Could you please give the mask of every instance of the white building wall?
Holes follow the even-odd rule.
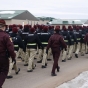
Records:
[[[11,25],[11,22],[13,21],[9,20],[5,20],[6,24],[7,25]]]

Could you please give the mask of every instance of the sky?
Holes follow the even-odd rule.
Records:
[[[40,16],[44,16],[57,18],[64,19],[88,19],[88,0],[1,0],[0,3],[0,10],[27,10],[33,14],[33,15],[38,17]]]

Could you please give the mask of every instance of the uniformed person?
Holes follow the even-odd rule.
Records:
[[[33,33],[36,31],[34,30],[36,29],[32,28],[30,30],[31,33],[26,36],[25,41],[25,45],[27,49],[27,51],[29,55],[29,61],[28,65],[27,72],[32,72],[36,65],[34,63],[34,58],[36,54],[37,44],[39,47],[40,45],[43,50],[43,47],[39,38],[37,34]]]
[[[76,37],[73,31],[73,29],[70,25],[68,28],[71,41],[69,49],[68,57],[67,55],[68,60],[71,60],[73,54],[73,50],[75,42],[77,45],[78,43]]]
[[[43,32],[41,32],[40,39],[42,43],[42,44],[44,47],[43,55],[42,64],[42,68],[46,68],[47,64],[47,57],[50,59],[50,57],[48,57],[46,53],[46,47],[48,43],[48,41],[51,35],[48,31],[48,26],[46,26],[43,28]],[[47,53],[49,54],[51,53]],[[49,56],[50,56],[51,55],[49,55]]]
[[[86,54],[85,49],[86,47],[84,46],[86,46],[84,42],[84,38],[86,34],[85,27],[82,27],[81,30],[81,35],[80,48],[81,56],[84,56],[85,52]]]
[[[86,54],[88,54],[88,33],[87,33],[84,38],[84,42],[86,45]]]
[[[63,26],[62,31],[63,29],[62,35],[66,44],[67,44],[67,47],[69,47],[71,44],[71,40],[70,35],[67,30],[65,26]],[[67,53],[68,49],[68,48],[67,48],[67,52],[64,48],[63,51],[62,62],[66,62],[67,56],[68,51]]]
[[[24,53],[25,52],[25,48],[21,38],[17,33],[18,31],[17,27],[14,27],[12,30],[12,34],[10,34],[11,37],[13,42],[16,55],[16,59],[17,59],[19,52],[18,53],[19,47],[23,49]],[[10,59],[10,63],[9,72],[7,78],[9,78],[7,79],[12,78],[11,73],[12,68],[14,67],[15,73],[18,74],[20,70],[21,69],[17,67],[17,64],[12,63],[11,58]]]
[[[57,32],[51,36],[48,42],[47,49],[46,47],[46,52],[48,55],[48,51],[51,46],[53,57],[54,62],[51,73],[52,76],[56,76],[55,70],[57,69],[58,73],[60,68],[58,65],[59,55],[60,57],[60,53],[61,49],[60,51],[61,45],[64,49],[65,47],[65,51],[67,47],[66,44],[63,39],[61,35],[59,35],[59,31],[60,29],[59,28],[55,28],[55,32]]]
[[[23,52],[23,50],[20,48],[19,53],[20,55],[19,55],[22,58],[22,60],[24,60],[24,66],[28,66],[28,53],[27,52],[25,53]],[[29,34],[29,29],[25,27],[23,30],[22,34],[21,34],[21,37],[24,44],[24,40],[27,35]],[[26,54],[26,55],[25,54]]]
[[[5,31],[5,25],[6,25],[5,21],[0,19],[0,88],[2,88],[2,86],[7,76],[9,68],[9,61],[8,56],[11,56],[12,60],[12,62],[15,62],[16,64],[15,56],[17,55],[14,53],[14,49],[12,41],[10,37],[7,33],[3,32]]]
[[[77,26],[76,28],[76,32],[74,32],[76,36],[78,44],[76,44],[77,47],[76,48],[75,57],[78,58],[79,51],[80,49],[80,45],[81,37],[81,33],[79,31],[79,27]]]

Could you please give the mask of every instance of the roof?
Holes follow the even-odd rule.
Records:
[[[88,24],[88,19],[87,21],[83,24]]]
[[[65,20],[59,19],[58,20],[54,20],[50,22],[52,25],[59,25],[57,24],[62,25],[82,25],[82,24],[81,20],[71,20],[73,21],[69,20]]]
[[[39,20],[28,11],[26,10],[0,10],[0,19],[9,19],[7,20],[11,19],[15,19],[26,20],[32,20],[37,21]]]

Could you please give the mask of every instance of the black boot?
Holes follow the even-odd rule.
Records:
[[[62,62],[66,62],[66,59],[65,59],[63,60],[62,61]]]
[[[51,61],[51,59],[47,59],[47,61]]]
[[[9,79],[13,78],[13,76],[7,76],[7,79]]]
[[[28,66],[28,64],[24,64],[24,66]]]
[[[57,72],[61,71],[60,70],[60,67],[58,65]]]
[[[38,63],[42,63],[42,60],[38,61],[36,62]]]
[[[71,57],[69,58],[67,59],[70,60],[71,60],[72,57]]]
[[[20,68],[17,69],[19,70],[15,73],[18,74],[20,72]]]
[[[51,73],[51,76],[57,76],[57,74],[53,73]]]
[[[34,70],[27,70],[27,72],[32,72]]]
[[[75,54],[75,57],[78,58],[78,54]]]
[[[42,65],[42,68],[46,68],[46,66]]]

